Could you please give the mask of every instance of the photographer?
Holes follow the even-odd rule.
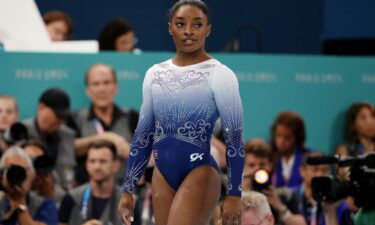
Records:
[[[52,199],[47,198],[43,198],[30,191],[32,182],[35,176],[35,171],[30,158],[25,152],[24,150],[16,146],[15,146],[8,149],[4,154],[0,162],[0,166],[2,170],[1,184],[4,191],[0,199],[0,223],[4,225],[13,225],[17,224],[22,225],[57,225],[58,220],[56,207]]]
[[[300,198],[298,209],[305,219],[308,224],[314,224],[321,225],[325,224],[330,225],[346,225],[353,224],[353,221],[351,217],[351,213],[348,207],[343,200],[336,202],[325,202],[322,204],[323,208],[323,212],[321,214],[319,211],[318,204],[313,197],[312,180],[315,177],[325,177],[330,175],[330,165],[308,165],[305,160],[309,157],[317,157],[324,156],[324,154],[320,152],[308,152],[304,157],[300,168],[300,172],[303,178],[303,182],[301,186],[296,190],[296,192]]]
[[[44,145],[37,140],[31,139],[24,141],[20,145],[25,152],[30,156],[33,161],[34,167],[36,171],[36,176],[32,184],[32,190],[36,192],[43,197],[53,198],[57,205],[59,205],[65,192],[61,187],[56,181],[58,178],[57,174],[53,172],[53,160],[47,156],[46,151],[47,151]]]
[[[245,148],[245,164],[244,168],[243,191],[254,190],[262,193],[266,196],[274,215],[276,224],[293,225],[302,225],[306,224],[302,216],[297,214],[298,197],[287,187],[281,188],[277,188],[271,187],[271,176],[273,169],[273,156],[268,144],[261,140],[254,140],[246,143]],[[261,184],[257,181],[256,177],[261,168],[262,170],[268,172],[268,180]]]

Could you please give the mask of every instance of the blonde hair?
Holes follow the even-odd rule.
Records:
[[[242,197],[241,199],[243,211],[250,209],[254,211],[258,218],[262,218],[272,213],[271,212],[270,206],[264,194],[258,192],[252,191],[246,191],[242,193]]]
[[[17,146],[13,146],[9,148],[8,148],[3,155],[0,161],[0,168],[4,168],[4,165],[6,161],[8,158],[16,156],[21,158],[25,160],[29,168],[33,171],[35,171],[33,165],[32,161],[30,157],[21,147]]]

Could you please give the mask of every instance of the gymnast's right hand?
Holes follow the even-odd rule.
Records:
[[[118,208],[118,212],[121,220],[123,224],[130,225],[134,220],[134,211],[135,203],[133,195],[131,193],[123,192],[121,196],[121,197]]]

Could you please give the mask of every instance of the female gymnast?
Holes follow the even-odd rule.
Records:
[[[241,190],[244,150],[242,140],[242,105],[239,93],[238,82],[234,73],[227,67],[208,55],[204,48],[206,39],[209,35],[211,30],[209,11],[207,7],[201,0],[180,0],[170,9],[169,22],[169,31],[174,41],[176,49],[175,57],[159,64],[152,66],[146,73],[143,85],[143,99],[139,122],[133,139],[126,177],[123,186],[123,192],[119,206],[119,212],[124,223],[130,224],[133,217],[134,199],[132,195],[152,153],[155,159],[155,167],[152,180],[152,199],[156,225],[206,225],[219,199],[220,193],[221,180],[218,167],[210,153],[210,142],[215,122],[220,117],[224,133],[227,148],[226,153],[228,176],[227,194],[222,205],[221,221],[223,225],[241,224]]]

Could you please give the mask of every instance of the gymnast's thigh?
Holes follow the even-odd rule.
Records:
[[[155,165],[152,180],[152,198],[154,214],[156,225],[167,225],[167,222],[169,214],[170,209],[176,192],[169,185],[164,177],[156,166]]]
[[[221,187],[221,181],[220,176],[216,169],[210,166],[204,165],[205,166],[200,166],[194,169],[187,175],[175,194],[174,199],[169,214],[168,225],[204,225],[208,224],[209,219],[212,215],[213,211],[219,200]]]

